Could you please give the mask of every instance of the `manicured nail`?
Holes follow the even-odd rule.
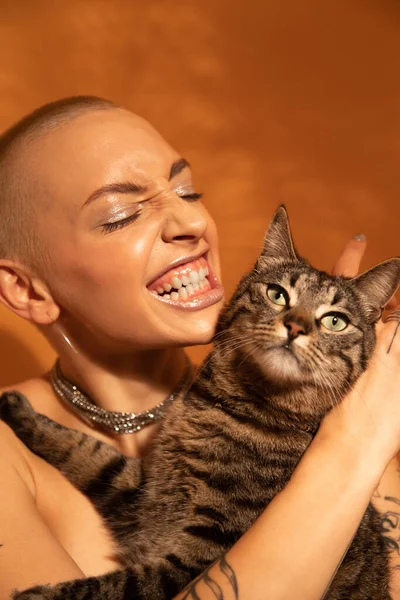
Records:
[[[359,241],[361,242],[366,241],[366,235],[364,234],[357,234],[353,236],[353,238],[354,240]]]

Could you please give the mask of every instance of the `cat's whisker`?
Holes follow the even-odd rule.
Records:
[[[336,404],[337,393],[336,388],[336,381],[329,371],[324,371],[323,376],[323,383],[331,393],[332,402],[334,399]],[[325,362],[328,363],[327,359]]]
[[[250,335],[245,336],[241,335],[234,338],[232,337],[227,344],[223,345],[221,344],[218,348],[220,353],[220,357],[223,358],[228,354],[236,351],[242,347],[252,343],[254,341]]]
[[[253,344],[253,346],[249,348],[249,349],[245,354],[241,362],[239,363],[238,368],[238,370],[248,356],[250,355],[254,355],[254,351],[259,347],[257,344]]]
[[[242,336],[238,340],[234,340],[232,343],[228,344],[220,349],[220,356],[224,358],[228,355],[233,352],[235,352],[240,349],[240,348],[252,343],[253,339],[245,339],[244,340]]]
[[[226,352],[231,351],[229,352],[233,352],[244,347],[253,343],[253,339],[252,338],[244,339],[242,338],[239,343],[238,343],[235,345],[230,345],[226,350]]]
[[[243,341],[243,335],[239,334],[235,336],[230,335],[228,339],[224,341],[220,342],[215,346],[224,351],[224,346],[228,346],[228,348],[232,349],[232,341]],[[186,393],[188,393],[193,385],[197,379],[199,379],[205,369],[209,364],[212,359],[212,354],[210,354],[204,361],[201,366],[197,372],[195,377],[188,388]],[[229,332],[220,332],[226,334]]]
[[[327,395],[330,400],[330,404],[334,406],[336,402],[336,398],[335,389],[333,384],[330,380],[329,376],[324,374],[324,378],[320,380],[316,378],[316,371],[320,370],[320,364],[316,364],[317,369],[311,371],[313,377],[315,388],[325,390]]]
[[[348,382],[344,382],[342,392],[339,396],[336,390],[335,397],[335,405],[336,407],[340,405],[345,395],[352,389],[352,385]],[[336,382],[334,379],[332,385],[333,389],[337,389],[333,387]]]
[[[231,344],[233,340],[234,341],[238,340],[243,339],[243,335],[247,335],[240,332],[236,335],[230,335],[228,339],[223,341],[218,342],[218,347],[225,346],[223,345]]]
[[[248,339],[243,339],[243,335],[238,334],[237,336],[230,336],[229,339],[224,342],[218,342],[218,348],[221,353],[221,358],[224,358],[228,351],[235,351],[241,347],[241,345],[244,345],[250,342],[252,337],[248,336]],[[210,356],[205,359],[200,368],[197,372],[195,377],[189,386],[186,388],[186,396],[190,391],[195,382],[199,379],[205,369],[209,364],[213,357],[211,353]],[[243,344],[233,345],[231,343],[236,341],[243,342]],[[226,351],[224,354],[224,349]]]
[[[223,336],[227,336],[230,335],[230,331],[228,330],[223,330],[213,336],[212,342],[215,343],[215,341],[219,340],[219,338]]]

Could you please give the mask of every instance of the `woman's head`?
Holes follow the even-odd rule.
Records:
[[[78,98],[49,105],[34,113],[4,135],[0,148],[0,219],[0,298],[14,312],[45,328],[51,338],[51,323],[59,321],[78,346],[97,348],[104,352],[118,352],[207,342],[212,335],[222,301],[222,290],[218,285],[220,275],[215,224],[196,195],[188,163],[143,119],[106,101]],[[205,265],[205,259],[210,269],[211,293],[207,284],[196,290],[190,288],[186,301],[182,291],[166,300],[161,288],[168,289],[175,275],[180,280],[177,285]],[[174,265],[174,271],[166,273]]]

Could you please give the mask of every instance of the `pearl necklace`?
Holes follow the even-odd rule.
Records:
[[[183,389],[185,389],[191,380],[192,370],[191,364],[188,358],[186,357],[187,364],[184,375],[172,393],[164,400],[152,408],[139,413],[134,413],[111,411],[99,407],[75,385],[63,376],[58,359],[51,372],[51,383],[54,390],[64,402],[78,414],[80,418],[93,427],[97,424],[117,434],[129,434],[139,431],[147,425],[160,421],[164,415],[165,409]]]

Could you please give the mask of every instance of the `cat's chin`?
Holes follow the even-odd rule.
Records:
[[[267,379],[277,385],[294,385],[304,383],[306,376],[305,370],[301,363],[291,350],[288,349],[284,346],[260,350],[253,353],[253,357],[257,362],[260,368]]]

